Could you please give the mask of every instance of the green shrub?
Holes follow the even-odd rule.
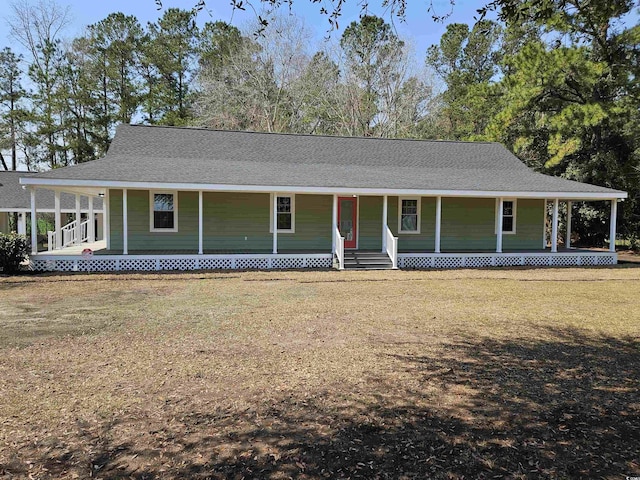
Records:
[[[26,236],[13,233],[8,234],[0,234],[0,269],[4,273],[14,273],[18,271],[22,262],[27,258],[28,242]]]

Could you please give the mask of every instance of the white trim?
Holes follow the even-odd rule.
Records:
[[[102,260],[117,259],[121,260],[140,259],[179,259],[200,258],[223,259],[245,259],[249,258],[262,259],[297,258],[306,258],[310,259],[317,258],[331,258],[331,253],[308,253],[270,254],[267,253],[263,254],[206,254],[202,255],[192,254],[156,254],[114,255],[109,254],[105,255],[93,255],[90,260]],[[37,258],[62,260],[83,259],[82,255],[62,255],[46,251],[37,254]],[[599,252],[608,254],[610,252]]]
[[[611,203],[610,225],[610,229],[609,240],[610,244],[609,248],[610,252],[615,253],[616,249],[616,234],[617,212],[617,200],[612,198]]]
[[[199,190],[198,195],[198,254],[203,255],[203,192]]]
[[[388,196],[384,194],[383,198],[383,202],[382,225],[382,252],[386,252],[387,248],[387,237],[386,230],[388,227]]]
[[[421,230],[421,197],[412,196],[412,197],[402,196],[398,198],[398,226],[397,235],[416,235],[420,234]],[[402,202],[405,200],[415,200],[417,204],[417,219],[416,217],[417,225],[416,224],[417,230],[413,231],[405,231],[401,229],[402,225]]]
[[[88,242],[92,243],[96,241],[95,224],[95,215],[93,209],[93,197],[89,195],[88,200],[88,212],[87,217],[89,221],[87,225]]]
[[[123,254],[126,255],[128,254],[128,196],[127,189],[122,189],[122,210],[123,232]]]
[[[504,199],[500,197],[497,201],[497,206],[498,210],[497,213],[497,217],[496,224],[497,222],[496,243],[496,253],[502,253],[503,233],[504,204]]]
[[[612,252],[606,251],[584,250],[561,252],[551,253],[547,251],[515,252],[506,252],[500,253],[488,251],[486,252],[457,252],[441,253],[437,254],[433,253],[398,253],[399,258],[435,257],[441,258],[456,257],[482,257],[486,256],[501,257],[533,256],[537,257],[582,256],[611,256]],[[40,256],[48,254],[44,252],[38,255]]]
[[[85,258],[80,255],[60,255],[49,251],[30,256],[31,269],[43,271],[98,271],[143,270],[159,271],[166,270],[192,270],[204,268],[224,269],[228,270],[252,268],[262,269],[281,268],[330,268],[333,255],[329,253],[313,254],[286,254],[282,255],[262,254],[202,255],[96,255],[90,258]],[[618,257],[616,253],[599,251],[574,251],[552,254],[547,252],[481,253],[448,253],[444,254],[422,253],[407,253],[397,255],[400,268],[483,268],[489,266],[511,267],[524,265],[541,267],[560,266],[615,265]]]
[[[47,186],[75,186],[79,187],[147,189],[191,190],[269,193],[276,190],[291,193],[337,194],[341,196],[356,195],[425,196],[468,197],[482,198],[487,197],[547,198],[552,197],[576,200],[609,200],[613,198],[623,199],[628,197],[627,192],[562,192],[500,191],[454,190],[432,189],[395,189],[373,188],[321,187],[301,187],[281,185],[264,186],[258,185],[236,185],[214,184],[180,183],[84,180],[50,179],[31,177],[19,178],[22,185]]]
[[[543,201],[543,218],[542,225],[543,229],[542,236],[542,248],[546,250],[547,246],[546,224],[547,218],[547,201],[546,197]]]
[[[572,202],[567,200],[566,205],[567,210],[566,213],[566,229],[565,248],[571,248],[572,218]]]
[[[75,194],[75,198],[76,208],[75,212],[76,228],[76,245],[80,245],[82,242],[81,226],[82,222],[82,212],[80,207],[81,203],[81,197],[79,194]]]
[[[33,187],[30,190],[31,214],[31,250],[32,254],[37,254],[37,220],[36,197],[36,191]]]
[[[441,240],[442,206],[442,196],[437,196],[436,199],[436,207],[435,230],[435,242],[434,249],[435,253],[440,253],[441,249]]]
[[[110,251],[111,241],[111,233],[110,228],[111,224],[110,217],[111,210],[110,209],[110,192],[107,188],[103,200],[103,207],[105,212],[103,218],[103,236],[105,240],[106,244],[106,249]]]
[[[12,208],[0,208],[0,212],[15,213],[30,213],[30,208]],[[52,208],[38,208],[38,212],[43,213],[55,213],[55,208],[51,209]],[[62,209],[61,207],[60,212],[64,214],[71,214],[75,213],[75,208],[71,209]],[[94,213],[103,213],[103,209],[94,209]],[[81,213],[87,213],[89,209],[81,209]]]
[[[172,233],[178,232],[178,191],[174,190],[149,190],[149,232]],[[154,211],[155,201],[154,194],[167,194],[173,196],[173,204],[174,224],[174,228],[156,228],[154,225]]]
[[[356,246],[355,250],[359,250],[360,227],[360,207],[361,205],[360,198],[357,194],[352,196],[356,199],[356,229],[355,233],[356,237]],[[349,249],[352,250],[354,249]]]
[[[503,212],[504,212],[504,202],[513,202],[512,216],[513,218],[512,231],[508,231],[504,230],[502,231],[503,235],[515,235],[517,230],[516,222],[517,216],[517,198],[496,198],[496,210],[495,215],[496,221],[494,234],[498,234],[498,215],[499,203],[501,199],[503,203]],[[502,218],[504,218],[504,213],[502,214]]]
[[[558,235],[558,217],[559,199],[555,198],[554,201],[552,224],[551,253],[557,253]]]
[[[333,233],[336,231],[338,223],[337,224],[338,210],[338,195],[333,195],[332,215],[332,252],[335,252],[336,248],[335,236]]]
[[[279,195],[276,193],[270,196],[271,213],[270,218],[270,233],[272,233],[272,243],[273,241],[272,252],[273,254],[277,254],[278,246],[278,239],[277,216],[277,206]],[[293,216],[292,218],[292,228],[293,226]],[[291,204],[291,198],[290,200],[290,206]]]
[[[56,240],[54,243],[59,242],[61,237],[61,230],[62,226],[61,221],[60,198],[60,192],[55,190],[54,195],[54,204],[55,208],[54,215],[54,224],[55,236]],[[56,243],[51,247],[56,248],[60,247]]]
[[[291,229],[277,229],[277,233],[295,233],[295,194],[289,193],[284,193],[278,192],[275,197],[289,197],[291,200]],[[270,219],[269,224],[270,226],[269,233],[273,233],[274,226],[277,226],[277,224],[274,220],[274,211],[277,207],[277,203],[274,199],[274,193],[270,193]]]
[[[26,217],[27,213],[25,212],[18,212],[18,227],[17,225],[18,230],[18,234],[22,235],[26,235]]]

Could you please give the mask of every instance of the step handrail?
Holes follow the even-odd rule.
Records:
[[[398,237],[394,237],[391,231],[387,225],[385,225],[386,230],[385,231],[385,242],[386,252],[391,260],[393,269],[397,269],[397,258],[398,256],[397,251]]]
[[[336,227],[333,234],[334,238],[334,243],[335,247],[333,252],[337,258],[338,262],[338,270],[344,270],[344,243],[345,239],[341,235],[339,229]]]
[[[61,228],[59,232],[53,231],[48,231],[48,251],[62,249],[78,243],[88,242],[89,238],[89,219],[88,219],[80,223],[80,229],[77,228],[77,220],[73,220]]]

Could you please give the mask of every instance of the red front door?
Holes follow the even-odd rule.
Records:
[[[350,249],[357,249],[357,197],[353,196],[354,197],[338,197],[338,223],[340,234],[345,238],[344,247]]]

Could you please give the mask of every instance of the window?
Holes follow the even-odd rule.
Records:
[[[516,234],[516,200],[503,200],[503,205],[502,226],[503,234]],[[499,205],[499,200],[497,200],[496,209],[496,234],[497,232],[498,211]]]
[[[150,191],[150,231],[167,232],[178,232],[177,206],[177,192],[156,192]]]
[[[295,233],[295,196],[291,195],[284,195],[282,196],[277,196],[276,206],[277,208],[277,231],[284,233]],[[270,232],[273,233],[273,195],[270,196]]]
[[[398,229],[399,233],[420,233],[420,198],[399,198],[399,227]]]

